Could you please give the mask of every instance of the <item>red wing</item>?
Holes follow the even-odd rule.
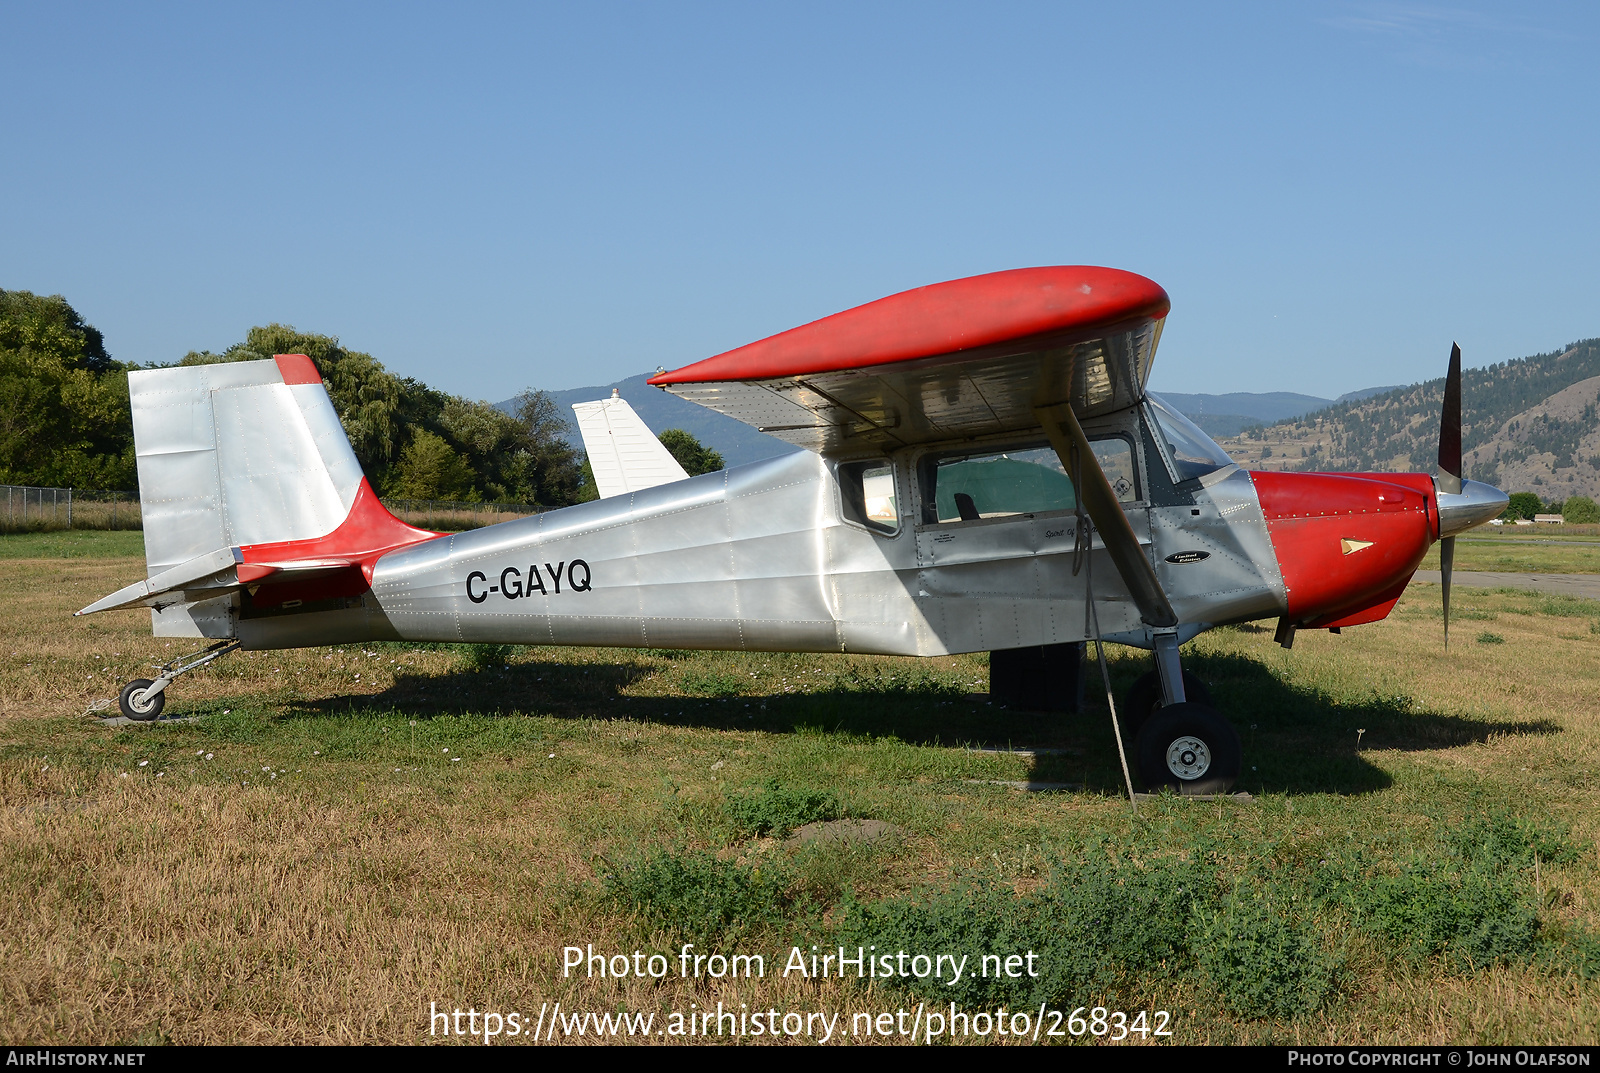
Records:
[[[920,288],[866,304],[651,379],[651,383],[801,446],[821,451],[860,446],[891,449],[902,445],[1039,427],[1033,407],[1068,401],[1081,417],[1123,408],[1141,399],[1169,301],[1162,288],[1141,276],[1104,267],[1066,266],[999,272]]]

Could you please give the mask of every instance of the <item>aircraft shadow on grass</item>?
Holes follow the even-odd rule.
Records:
[[[1079,713],[1019,711],[992,704],[986,694],[960,692],[901,664],[893,678],[840,678],[804,693],[781,692],[775,675],[752,680],[733,674],[683,669],[676,684],[697,695],[641,696],[626,693],[635,682],[663,672],[660,666],[618,662],[516,664],[503,669],[402,677],[380,694],[297,702],[292,710],[301,716],[397,711],[413,716],[481,715],[616,719],[694,728],[782,733],[822,731],[870,739],[893,738],[916,745],[1050,750],[1033,756],[1032,780],[1066,783],[1114,796],[1124,789],[1100,678],[1092,659],[1085,664],[1085,704]],[[1188,668],[1210,686],[1215,706],[1235,724],[1243,746],[1244,768],[1235,790],[1262,792],[1361,794],[1388,788],[1392,778],[1362,754],[1371,750],[1425,751],[1483,743],[1496,736],[1558,733],[1560,725],[1545,719],[1512,722],[1477,719],[1419,708],[1409,696],[1375,691],[1362,700],[1341,700],[1315,688],[1283,681],[1267,664],[1240,655],[1189,655]],[[1144,665],[1125,660],[1113,664],[1113,687],[1119,703]]]

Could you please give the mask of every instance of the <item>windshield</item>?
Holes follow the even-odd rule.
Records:
[[[1196,478],[1231,464],[1233,460],[1193,422],[1154,394],[1148,394],[1147,398],[1161,434],[1161,438],[1176,468],[1179,482]]]

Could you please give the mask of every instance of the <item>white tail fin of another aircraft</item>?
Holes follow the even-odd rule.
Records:
[[[630,406],[614,389],[612,398],[573,405],[600,497],[607,498],[685,479],[688,474]]]

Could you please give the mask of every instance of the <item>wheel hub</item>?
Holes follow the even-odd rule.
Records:
[[[1205,742],[1196,737],[1188,735],[1174,739],[1166,751],[1166,763],[1169,770],[1174,776],[1183,781],[1194,781],[1205,775],[1212,763],[1211,751]]]

